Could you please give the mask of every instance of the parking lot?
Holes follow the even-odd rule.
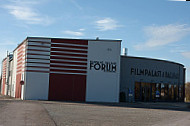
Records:
[[[121,103],[117,104],[105,103],[86,103],[68,102],[46,101],[25,101],[7,98],[1,96],[0,105],[0,126],[26,126],[24,125],[36,126],[86,126],[84,125],[91,126],[143,126],[152,125],[156,126],[163,125],[172,125],[189,126],[190,122],[190,110],[185,103],[141,103],[143,102],[137,103]]]

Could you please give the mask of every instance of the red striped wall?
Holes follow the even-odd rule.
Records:
[[[21,44],[17,49],[17,59],[16,63],[17,61],[16,76],[16,85],[15,94],[15,98],[21,98],[21,87],[20,83],[22,74],[25,70],[25,42]]]
[[[21,87],[20,83],[21,79],[21,73],[20,73],[16,75],[16,85],[15,98],[21,98]]]
[[[50,67],[50,71],[49,92],[49,100],[54,100],[75,101],[85,101],[86,93],[86,83],[87,63],[87,57],[88,41],[86,40],[80,40],[60,39],[52,39],[51,42],[51,46]]]
[[[3,71],[2,76],[2,90],[1,88],[2,92],[1,92],[4,96],[6,92],[5,91],[6,77],[7,63],[7,58],[3,60],[5,61],[2,62],[2,65],[3,63],[2,70],[3,68],[2,73]]]

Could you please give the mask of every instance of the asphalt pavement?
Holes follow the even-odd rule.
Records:
[[[171,126],[190,126],[190,109],[186,103],[145,103],[141,102],[137,103],[92,103],[72,102],[50,101],[33,101],[25,100],[25,101],[4,96],[0,95],[0,126]]]

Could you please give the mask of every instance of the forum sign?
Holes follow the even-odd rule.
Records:
[[[116,62],[101,61],[90,61],[90,70],[92,70],[92,69],[97,71],[110,72],[116,72],[117,71],[117,67]]]
[[[141,76],[156,77],[168,78],[173,79],[179,79],[179,74],[177,73],[165,71],[158,70],[144,69],[135,68],[131,68],[130,74],[133,75],[137,76]]]

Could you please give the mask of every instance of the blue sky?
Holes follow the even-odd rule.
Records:
[[[190,13],[190,2],[170,0],[95,0],[97,1],[91,0],[0,0],[0,50],[0,61],[6,56],[6,50],[11,51],[28,36],[64,37],[69,38],[76,38],[95,39],[97,36],[101,39],[122,39],[122,47],[128,48],[128,55],[135,56],[140,56],[168,60],[184,64],[187,70],[187,81],[190,81]]]

